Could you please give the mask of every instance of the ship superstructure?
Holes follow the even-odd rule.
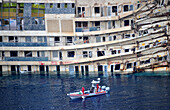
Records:
[[[170,1],[166,0],[126,0],[128,1],[120,0],[0,0],[0,71],[5,72],[14,71],[18,72],[22,71],[39,72],[80,72],[84,73],[93,72],[109,72],[130,73],[138,71],[169,71],[170,51],[169,53],[170,16]]]

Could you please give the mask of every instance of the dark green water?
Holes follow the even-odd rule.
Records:
[[[18,75],[4,76],[0,77],[0,110],[170,110],[170,72],[149,73],[138,73],[131,75],[114,75],[116,74],[108,75],[90,75],[86,76],[82,75],[33,75]],[[111,89],[110,94],[87,98],[83,101],[83,99],[71,100],[66,94],[75,90],[79,90],[83,86],[86,90],[91,86],[90,82],[99,77],[101,78],[101,85],[108,85]]]

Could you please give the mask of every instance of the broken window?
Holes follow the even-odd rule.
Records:
[[[68,51],[68,55],[66,56],[70,57],[74,57],[75,53],[74,51]]]
[[[103,51],[97,51],[97,55],[98,57],[103,56],[105,56],[105,52]]]
[[[88,52],[87,51],[83,51],[83,58],[89,57],[88,56]]]
[[[95,7],[95,13],[100,13],[100,7]]]
[[[60,37],[55,37],[54,40],[55,43],[60,43]]]
[[[124,26],[129,26],[129,20],[124,20]]]
[[[125,49],[125,52],[129,52],[129,49]]]
[[[127,65],[127,69],[132,68],[132,63],[128,63]]]
[[[120,64],[116,64],[115,66],[115,70],[120,70]]]
[[[72,37],[67,37],[67,43],[72,43]]]
[[[53,3],[50,3],[50,8],[53,8]]]
[[[25,58],[26,57],[32,57],[32,52],[30,51],[24,51]]]
[[[124,12],[127,12],[128,10],[128,5],[124,5]]]
[[[10,51],[10,57],[17,57],[18,55],[18,51]]]
[[[58,51],[52,51],[53,53],[53,57],[58,57]]]
[[[112,50],[111,53],[112,54],[116,54],[116,50]]]
[[[60,3],[58,3],[57,6],[57,8],[60,8]]]
[[[113,14],[115,12],[117,12],[117,6],[112,6],[112,10]]]

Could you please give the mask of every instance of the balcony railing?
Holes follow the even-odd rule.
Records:
[[[48,61],[48,57],[5,57],[5,59],[3,60],[8,61]]]
[[[1,46],[8,47],[13,46],[20,47],[24,46],[25,47],[26,46],[31,47],[35,46],[33,47],[40,46],[47,46],[47,43],[37,43],[23,42],[25,43],[21,42],[0,42],[0,46],[3,47]]]
[[[93,27],[85,28],[78,27],[75,29],[77,33],[78,32],[83,32],[96,31],[100,31],[100,27],[98,25],[97,27]]]

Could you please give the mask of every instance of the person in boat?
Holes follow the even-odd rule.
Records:
[[[99,89],[99,84],[96,85],[97,89],[97,93]]]
[[[83,95],[85,90],[83,86],[82,88],[82,94],[83,92]]]

